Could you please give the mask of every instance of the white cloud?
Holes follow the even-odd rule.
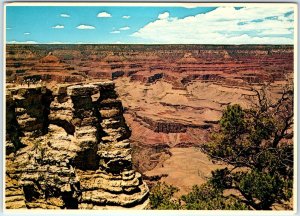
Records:
[[[163,13],[158,15],[158,19],[167,19],[169,16],[169,12],[165,12]]]
[[[60,16],[65,18],[69,18],[71,16],[68,14],[63,14],[65,13],[61,14],[60,15]]]
[[[77,29],[86,30],[90,30],[95,29],[95,27],[90,25],[86,25],[82,24],[83,25],[80,25],[76,27]]]
[[[199,7],[199,5],[192,3],[184,3],[183,2],[182,7],[190,9]]]
[[[54,29],[63,29],[65,27],[62,25],[57,25],[52,27]]]
[[[96,41],[91,42],[85,41],[86,42],[81,41],[77,41],[77,42],[74,43],[77,44],[101,44],[101,42],[94,42]]]
[[[104,18],[108,18],[112,17],[111,14],[110,14],[106,12],[101,12],[99,13],[98,13],[97,17]]]
[[[124,19],[129,19],[131,17],[127,15],[125,15],[121,17]]]
[[[25,32],[24,35],[30,35],[32,33],[28,32]]]
[[[68,44],[68,42],[54,41],[53,42],[49,42],[46,44]]]
[[[7,27],[6,30],[11,30],[12,28]]]
[[[114,44],[124,44],[120,41],[115,41]]]
[[[123,27],[119,29],[119,30],[123,31],[128,30],[131,28],[127,26],[125,27]]]
[[[281,6],[272,8],[247,6],[238,10],[233,7],[221,7],[207,13],[183,18],[169,18],[169,14],[166,12],[159,15],[158,19],[146,25],[130,36],[132,36],[150,43],[182,43],[205,44],[251,44],[255,43],[270,44],[293,44],[293,39],[284,36],[281,34],[286,34],[292,36],[294,22],[290,20],[293,20],[292,16],[285,17],[284,14],[293,10],[293,8]],[[274,19],[270,19],[270,17],[274,17]]]
[[[33,41],[18,41],[12,40],[14,41],[9,41],[6,43],[11,44],[36,44],[39,42]]]
[[[277,29],[271,29],[263,30],[257,34],[261,35],[279,35],[290,34],[294,32],[290,30],[285,28],[275,28]]]
[[[117,30],[111,32],[109,33],[116,34],[120,33],[121,32]]]

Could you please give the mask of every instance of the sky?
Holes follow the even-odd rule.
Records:
[[[62,43],[71,44],[84,44],[88,43],[103,44],[294,44],[294,7],[287,4],[283,4],[279,7],[272,6],[268,7],[248,5],[244,7],[234,7],[229,5],[220,7],[180,7],[176,6],[170,7],[156,6],[158,7],[140,6],[23,6],[6,6],[6,42],[14,44],[22,43],[25,44],[58,44]]]

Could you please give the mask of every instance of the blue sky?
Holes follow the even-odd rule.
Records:
[[[168,44],[168,43],[191,44],[292,44],[294,31],[294,8],[289,5],[284,5],[280,7],[254,7],[250,6],[237,8],[232,6],[220,7],[199,7],[193,8],[177,7],[107,6],[6,6],[6,39],[7,43],[89,43],[110,44],[125,43]]]

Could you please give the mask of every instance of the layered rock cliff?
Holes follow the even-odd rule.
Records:
[[[99,82],[97,83],[70,85],[58,85],[53,91],[41,86],[7,88],[6,100],[7,105],[6,118],[6,208],[78,209],[94,209],[127,208],[131,207],[142,209],[148,204],[148,187],[143,181],[140,174],[132,169],[131,151],[129,139],[130,133],[123,116],[123,106],[116,93],[112,82]]]
[[[189,149],[209,141],[211,132],[216,127],[224,109],[229,104],[239,104],[247,108],[253,95],[252,88],[260,88],[263,83],[270,83],[273,98],[279,97],[285,83],[286,77],[294,74],[294,47],[290,45],[157,45],[71,45],[59,44],[15,45],[9,44],[6,48],[6,83],[20,83],[28,79],[35,81],[40,79],[50,87],[57,83],[78,82],[82,80],[113,79],[125,111],[124,116],[132,131],[130,139],[134,167],[145,175],[156,175],[167,174],[162,180],[179,187],[181,192],[206,179],[198,177],[201,170],[206,174],[212,164],[202,164],[207,159],[197,151]],[[23,142],[18,143],[19,136],[11,136],[17,146],[21,146]],[[66,121],[56,120],[56,124],[64,125],[68,129]],[[19,127],[12,118],[11,130]],[[188,162],[200,158],[202,162]],[[172,162],[173,166],[167,166],[169,158]],[[70,130],[75,132],[72,126]],[[12,150],[14,145],[10,144]],[[185,181],[187,175],[189,179]]]

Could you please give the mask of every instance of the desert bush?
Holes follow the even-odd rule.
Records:
[[[200,186],[196,185],[194,185],[191,192],[186,195],[183,195],[181,198],[184,203],[184,208],[188,210],[243,210],[250,209],[245,204],[238,199],[234,197],[230,196],[225,196],[223,195],[223,191],[218,188],[213,186],[210,182],[209,182]]]
[[[150,193],[150,197],[149,195],[151,209],[158,209],[160,210],[165,209],[169,210],[173,209],[173,210],[177,209],[181,209],[180,201],[174,198],[174,193],[178,192],[178,188],[175,187],[171,185],[169,185],[165,183],[158,182],[151,190]]]
[[[249,209],[247,205],[246,205],[238,199],[232,196],[224,196],[223,191],[213,186],[210,181],[200,186],[196,185],[195,184],[192,188],[191,192],[178,198],[174,198],[174,193],[178,192],[177,188],[171,185],[164,183],[159,182],[151,189],[150,194],[150,203],[151,209],[168,210],[221,210],[219,209],[228,210],[242,210]]]

